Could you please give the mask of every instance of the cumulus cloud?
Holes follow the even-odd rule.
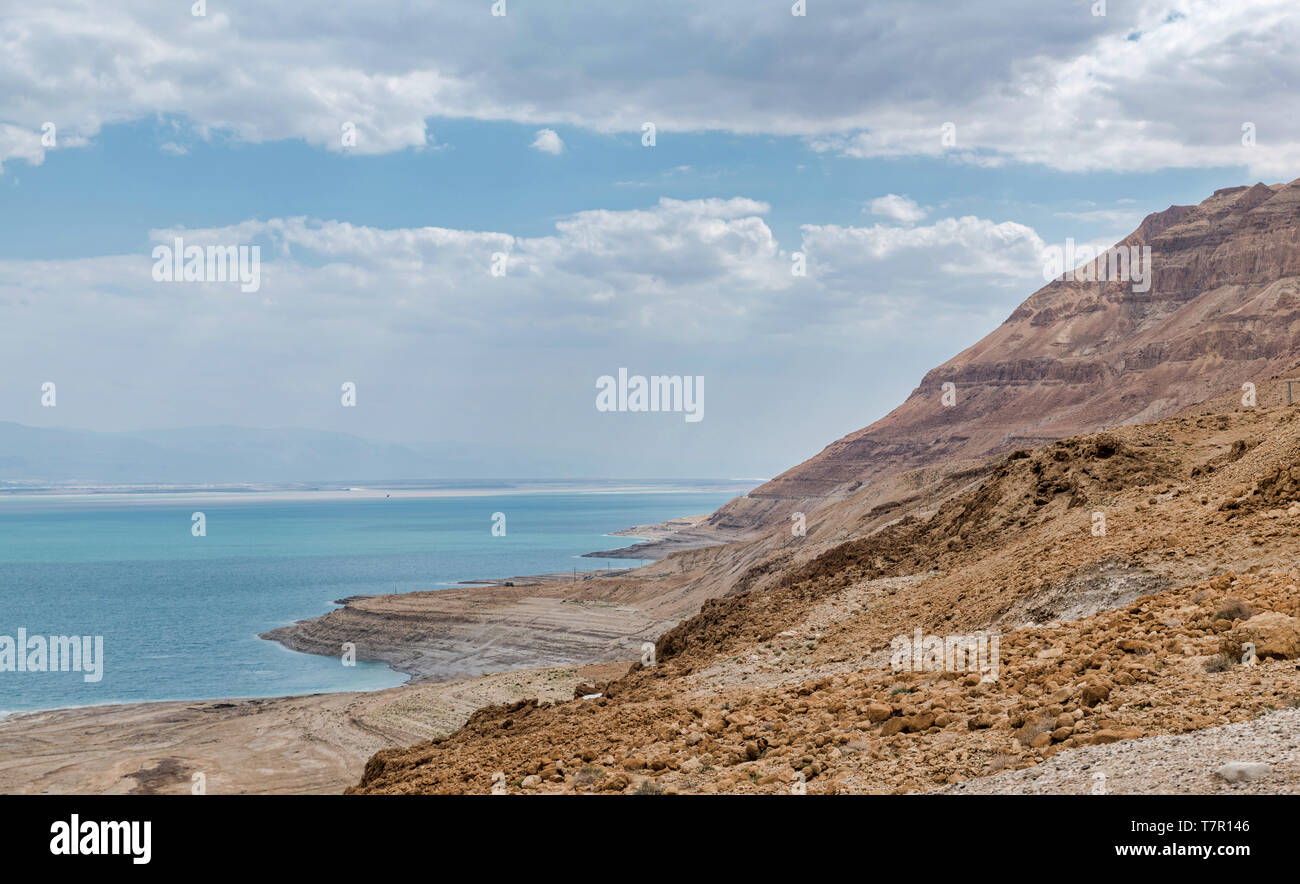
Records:
[[[541,129],[536,133],[536,137],[530,146],[536,150],[554,155],[562,154],[565,150],[565,144],[559,135],[553,129]]]
[[[715,131],[803,136],[814,149],[855,157],[931,156],[978,164],[1034,163],[1069,171],[1246,165],[1260,175],[1289,178],[1300,163],[1300,118],[1289,111],[1300,69],[1300,23],[1291,0],[1149,0],[1111,5],[1105,17],[1092,17],[1088,3],[1057,5],[1034,0],[1008,0],[993,7],[951,0],[938,12],[933,5],[826,3],[802,19],[777,6],[760,15],[744,0],[665,1],[652,16],[627,5],[590,3],[579,15],[557,4],[514,6],[500,18],[478,3],[413,7],[397,0],[324,10],[309,0],[287,0],[272,7],[249,0],[228,0],[197,19],[185,7],[164,15],[148,0],[87,4],[73,0],[53,0],[8,11],[0,29],[0,159],[40,160],[28,136],[49,119],[73,134],[92,138],[104,124],[182,114],[199,132],[222,133],[250,142],[298,138],[325,149],[374,154],[430,146],[429,120],[463,118],[633,133],[652,120],[660,132]],[[343,145],[339,128],[351,121],[356,144]],[[1255,143],[1243,144],[1242,125],[1254,124]],[[945,122],[954,123],[955,140],[942,137]]]
[[[298,217],[251,221],[216,229],[167,228],[150,231],[150,239],[165,245],[180,237],[186,245],[258,244],[263,248],[263,293],[283,311],[304,311],[304,323],[314,316],[355,315],[359,302],[369,304],[369,323],[391,323],[391,333],[480,334],[484,346],[506,345],[545,330],[573,340],[588,340],[613,333],[633,333],[644,340],[738,338],[755,329],[744,317],[760,315],[762,300],[793,285],[788,261],[763,217],[771,209],[766,203],[741,197],[682,201],[664,198],[645,210],[585,210],[559,220],[554,235],[537,237],[433,227],[386,229]],[[142,294],[155,299],[161,292],[146,286]],[[493,276],[493,264],[504,266],[504,275]]]
[[[815,283],[809,306],[827,315],[843,329],[915,335],[918,329],[934,328],[938,322],[968,323],[991,330],[1018,302],[1043,284],[1041,273],[1045,243],[1033,229],[1022,224],[967,217],[941,219],[924,226],[894,226],[846,227],[835,225],[804,225],[801,244],[808,257],[810,275]]]
[[[872,200],[869,206],[870,213],[908,224],[914,223],[924,218],[927,213],[916,202],[905,196],[896,195],[892,193]]]
[[[663,198],[645,209],[581,211],[559,220],[552,235],[535,237],[434,227],[388,229],[301,217],[275,218],[210,229],[165,228],[149,231],[151,241],[169,245],[178,237],[187,245],[257,245],[262,249],[261,291],[243,294],[234,283],[155,283],[149,252],[65,261],[0,261],[0,316],[9,359],[40,361],[32,337],[17,330],[47,325],[58,315],[64,352],[91,352],[110,345],[148,353],[163,338],[184,347],[224,339],[278,353],[289,338],[326,351],[335,346],[383,348],[394,339],[447,341],[485,349],[508,348],[545,332],[581,347],[622,334],[643,342],[751,343],[762,337],[808,333],[810,340],[849,342],[847,329],[892,327],[902,333],[941,306],[962,315],[986,316],[1034,290],[1043,242],[1031,228],[972,217],[941,219],[927,226],[804,226],[799,242],[783,248],[764,219],[768,204],[737,197],[682,201]],[[792,252],[806,254],[807,276],[792,274]]]
[[[257,245],[262,249],[261,291],[244,293],[233,283],[154,283],[150,252],[60,261],[0,261],[0,338],[9,368],[41,365],[50,358],[45,343],[22,329],[59,327],[61,357],[119,359],[154,379],[169,377],[168,360],[212,350],[245,355],[224,369],[253,387],[263,382],[258,367],[270,360],[295,372],[321,368],[327,353],[347,351],[381,363],[395,352],[448,348],[458,354],[508,352],[545,336],[581,350],[619,340],[646,346],[737,345],[749,350],[792,335],[824,345],[861,349],[855,335],[867,329],[905,335],[946,310],[957,327],[968,328],[971,316],[993,324],[1036,286],[1042,240],[1028,226],[971,217],[941,219],[927,226],[804,226],[799,242],[783,248],[764,219],[770,207],[761,201],[738,197],[681,201],[664,198],[644,209],[582,211],[563,217],[550,235],[537,237],[433,227],[388,229],[300,217],[275,218],[210,229],[165,228],[148,232],[152,241],[169,245],[178,237],[187,245]],[[792,252],[806,253],[807,276],[792,274]]]

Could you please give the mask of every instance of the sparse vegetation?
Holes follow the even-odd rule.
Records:
[[[591,785],[597,783],[605,777],[605,771],[600,767],[588,764],[583,766],[575,776],[576,782],[581,785]]]
[[[1233,621],[1238,620],[1245,621],[1253,617],[1255,612],[1251,605],[1241,598],[1235,597],[1229,597],[1216,613],[1214,619],[1220,619]]]

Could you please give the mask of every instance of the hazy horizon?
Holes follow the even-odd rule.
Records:
[[[350,434],[299,428],[195,427],[105,433],[73,428],[37,428],[0,420],[0,485],[34,483],[91,487],[123,485],[298,485],[309,483],[565,482],[762,483],[763,477],[655,475],[635,472],[635,465],[580,453],[550,452],[451,441],[396,443]],[[597,469],[633,468],[628,474],[598,473]]]

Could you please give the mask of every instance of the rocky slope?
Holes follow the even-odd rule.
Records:
[[[1027,770],[1070,752],[1155,735],[1183,734],[1245,721],[1300,704],[1300,570],[1300,422],[1291,406],[1245,407],[1236,392],[1159,422],[1119,427],[993,458],[965,487],[930,507],[904,506],[908,514],[845,540],[796,538],[814,550],[737,576],[730,591],[659,637],[655,666],[636,666],[623,678],[577,688],[575,700],[555,703],[522,702],[482,709],[450,737],[375,754],[355,792],[485,792],[503,778],[509,791],[886,792],[922,790],[1010,770]],[[999,669],[994,679],[958,666],[897,670],[890,640],[918,630],[930,636],[999,635]],[[1259,402],[1286,401],[1282,380],[1259,378]],[[1295,770],[1278,770],[1273,791],[1300,791]],[[1247,642],[1255,646],[1258,665],[1240,663]]]

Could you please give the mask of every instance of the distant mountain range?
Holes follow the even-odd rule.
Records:
[[[588,456],[527,448],[452,442],[398,444],[371,440],[340,433],[302,429],[264,429],[223,426],[109,433],[75,429],[41,428],[0,421],[0,482],[79,484],[203,484],[286,483],[402,479],[591,478],[593,465]]]

